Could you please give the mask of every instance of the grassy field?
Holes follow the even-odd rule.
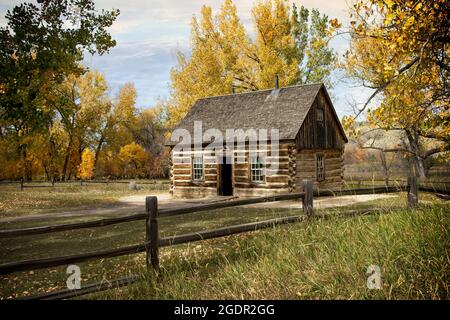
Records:
[[[162,281],[157,282],[143,268],[145,263],[143,254],[107,259],[79,264],[84,284],[111,279],[130,274],[140,274],[144,280],[132,286],[94,295],[89,298],[149,299],[158,298],[256,298],[285,298],[289,299],[320,298],[448,298],[449,205],[429,194],[421,193],[422,209],[415,211],[403,211],[406,202],[405,195],[372,201],[339,209],[322,210],[333,215],[351,209],[382,207],[390,214],[355,218],[337,218],[330,220],[305,223],[167,248],[161,249]],[[18,238],[13,241],[8,239],[0,240],[0,263],[21,260],[65,255],[141,243],[144,238],[144,222],[138,221],[113,226]],[[291,209],[231,208],[208,212],[161,218],[160,227],[162,236],[177,234],[282,216],[301,214],[300,210]],[[64,267],[17,273],[0,277],[0,294],[2,298],[15,297],[64,287],[67,276]],[[383,290],[369,291],[365,288],[366,269],[372,263],[382,267]],[[17,223],[12,227],[21,227],[24,223]],[[42,225],[52,222],[43,220]]]
[[[384,215],[352,218],[340,218],[288,226],[238,237],[230,237],[218,248],[215,243],[207,242],[189,247],[182,253],[166,255],[162,262],[162,274],[159,281],[149,274],[145,280],[129,287],[91,296],[91,298],[137,299],[449,299],[449,222],[448,207],[434,206],[423,210],[413,211],[401,210]],[[366,269],[373,263],[381,268],[382,286],[381,290],[369,290],[366,285],[367,278]]]
[[[34,188],[26,188],[21,192],[19,184],[0,184],[0,218],[23,215],[30,215],[51,212],[58,212],[63,210],[88,209],[120,205],[117,201],[120,197],[124,196],[159,192],[168,191],[167,181],[162,181],[156,184],[140,184],[140,191],[129,191],[127,183],[112,183],[108,184],[90,183],[85,183],[81,186],[79,182],[69,183],[57,183],[55,187],[51,187],[49,183],[31,183],[28,185],[39,186]]]

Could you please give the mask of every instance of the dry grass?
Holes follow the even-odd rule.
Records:
[[[418,211],[403,210],[405,199],[403,193],[396,198],[378,200],[356,206],[325,211],[333,215],[351,208],[383,207],[389,214],[352,218],[334,218],[330,220],[299,224],[161,249],[162,281],[157,281],[143,269],[145,263],[143,254],[101,260],[81,264],[83,284],[120,277],[129,274],[141,274],[144,280],[132,286],[93,295],[87,298],[148,299],[244,298],[255,299],[354,298],[409,299],[448,299],[449,251],[449,217],[450,205],[426,194],[420,197],[426,201]],[[106,227],[25,237],[11,241],[7,239],[0,241],[0,258],[2,262],[72,254],[138,243],[144,239],[144,225],[142,221]],[[160,224],[162,236],[300,213],[294,209],[249,209],[230,208],[211,212],[202,212],[180,216],[161,218]],[[0,277],[0,297],[7,298],[64,288],[67,277],[64,267],[18,273]],[[365,285],[367,268],[371,263],[381,266],[383,286],[382,290],[368,290]]]
[[[58,212],[63,210],[84,209],[91,209],[119,205],[117,200],[123,196],[149,193],[149,191],[156,192],[166,191],[168,185],[162,184],[157,185],[142,184],[140,191],[130,191],[127,184],[110,184],[86,183],[82,186],[77,182],[75,183],[59,183],[54,188],[49,185],[46,188],[41,186],[45,184],[33,184],[42,187],[32,188],[26,188],[21,192],[19,184],[0,184],[0,218],[7,217],[29,215],[52,212]]]

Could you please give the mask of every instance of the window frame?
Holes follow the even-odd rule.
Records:
[[[316,181],[321,182],[326,180],[325,172],[325,154],[323,153],[316,153],[315,159],[316,175]],[[321,165],[319,168],[319,164],[321,161]],[[321,173],[319,176],[319,172],[321,171]],[[320,158],[322,160],[319,162]]]
[[[324,123],[325,121],[325,112],[324,108],[317,107],[316,110],[316,121]],[[321,115],[322,119],[319,119],[319,112]]]
[[[264,170],[264,165],[260,158],[262,158],[259,156],[251,156],[253,157],[249,157],[249,163],[250,179],[251,183],[258,184],[266,183],[265,182],[266,176]],[[258,164],[261,166],[258,168],[254,168],[253,165],[257,165]],[[255,172],[261,172],[257,175],[252,174]],[[259,180],[255,180],[254,177],[258,177],[261,179]],[[253,159],[257,159],[257,163],[254,163]]]
[[[203,155],[193,155],[192,158],[192,163],[191,167],[192,173],[192,180],[195,181],[199,182],[200,181],[204,181],[204,162]],[[196,168],[196,165],[198,165],[198,163],[196,163],[196,159],[200,159],[201,161],[201,166],[200,168]],[[200,178],[196,178],[196,170],[201,170],[201,174]]]

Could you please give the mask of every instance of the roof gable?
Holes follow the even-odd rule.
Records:
[[[325,85],[319,84],[301,85],[236,94],[212,97],[200,99],[196,102],[185,117],[176,128],[187,129],[193,138],[194,125],[194,121],[202,121],[202,128],[203,132],[209,129],[214,128],[220,130],[224,136],[227,129],[244,129],[242,130],[254,129],[258,130],[265,129],[270,133],[270,129],[279,129],[279,140],[291,140],[295,139],[310,109],[320,90],[323,88],[326,94]],[[173,145],[178,142],[169,140],[168,145]]]

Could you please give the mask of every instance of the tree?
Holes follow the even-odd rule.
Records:
[[[0,114],[2,118],[7,119],[21,127],[35,129],[45,124],[49,110],[46,106],[46,97],[54,83],[59,83],[70,74],[80,74],[83,70],[81,63],[84,51],[103,54],[116,44],[107,31],[119,14],[119,10],[97,12],[93,0],[71,0],[61,1],[39,0],[37,5],[30,3],[22,3],[6,13],[7,26],[0,28],[0,86],[1,90],[0,103]]]
[[[294,3],[291,17],[292,23],[292,31],[296,44],[296,54],[300,66],[298,71],[296,83],[303,84],[324,82],[328,88],[332,88],[332,84],[330,78],[331,73],[335,67],[336,59],[336,54],[333,49],[328,46],[329,37],[328,32],[329,21],[327,15],[321,15],[317,9],[313,9],[310,14],[309,10],[302,6],[298,10]]]
[[[180,121],[197,99],[208,96],[229,94],[233,85],[237,92],[260,90],[273,87],[275,74],[279,76],[281,86],[304,83],[328,81],[335,59],[333,51],[328,47],[327,37],[328,18],[314,9],[309,20],[309,11],[303,7],[299,9],[294,6],[290,8],[286,0],[266,0],[255,4],[252,10],[253,24],[257,32],[254,40],[248,35],[237,14],[236,8],[231,0],[225,0],[219,13],[213,18],[211,7],[203,6],[199,19],[194,17],[192,22],[191,51],[189,58],[179,52],[177,66],[171,70],[171,97],[167,104],[168,126],[171,127]]]
[[[450,52],[448,44],[450,38],[448,13],[450,8],[448,1],[378,1],[372,0],[367,3],[359,1],[354,5],[350,30],[352,37],[351,49],[345,56],[345,67],[349,75],[365,86],[373,89],[373,93],[361,108],[355,108],[356,115],[343,119],[344,125],[349,129],[355,126],[355,119],[365,112],[372,129],[402,131],[406,139],[406,145],[387,149],[383,151],[405,153],[410,159],[412,172],[420,176],[425,176],[424,160],[436,154],[450,150],[450,99],[448,85]],[[371,108],[373,102],[378,102],[377,107]]]
[[[81,161],[81,162],[78,168],[78,177],[83,180],[90,179],[94,176],[94,154],[89,150],[91,149],[85,149],[82,154]]]
[[[116,44],[107,31],[119,14],[119,10],[105,11],[98,13],[92,0],[69,0],[63,1],[37,0],[38,4],[24,3],[16,6],[6,14],[7,25],[0,28],[0,120],[4,129],[15,136],[17,152],[20,156],[23,170],[22,176],[28,176],[29,168],[27,164],[28,148],[26,141],[31,141],[29,137],[37,131],[44,132],[51,127],[55,110],[49,105],[55,86],[60,84],[70,75],[80,75],[85,70],[81,65],[84,52],[103,54]]]
[[[102,125],[110,115],[111,109],[111,103],[107,94],[108,86],[103,75],[96,71],[88,72],[81,76],[69,75],[63,83],[54,87],[52,99],[49,104],[55,111],[55,116],[57,116],[67,135],[65,146],[64,162],[62,170],[62,179],[69,179],[73,170],[79,162],[83,150],[91,146],[96,145],[103,128]]]
[[[96,135],[98,138],[96,139],[95,156],[95,164],[97,164],[98,159],[104,145],[106,144],[116,150],[121,146],[131,142],[132,138],[132,133],[135,126],[135,120],[137,91],[132,83],[127,83],[121,87],[121,88],[115,102],[107,102],[107,112],[99,117],[99,129]]]
[[[141,176],[144,174],[145,164],[148,159],[149,159],[148,155],[143,148],[139,145],[133,142],[133,143],[124,146],[120,149],[119,158],[123,162],[124,168],[123,166],[125,176],[133,176],[131,177]]]

